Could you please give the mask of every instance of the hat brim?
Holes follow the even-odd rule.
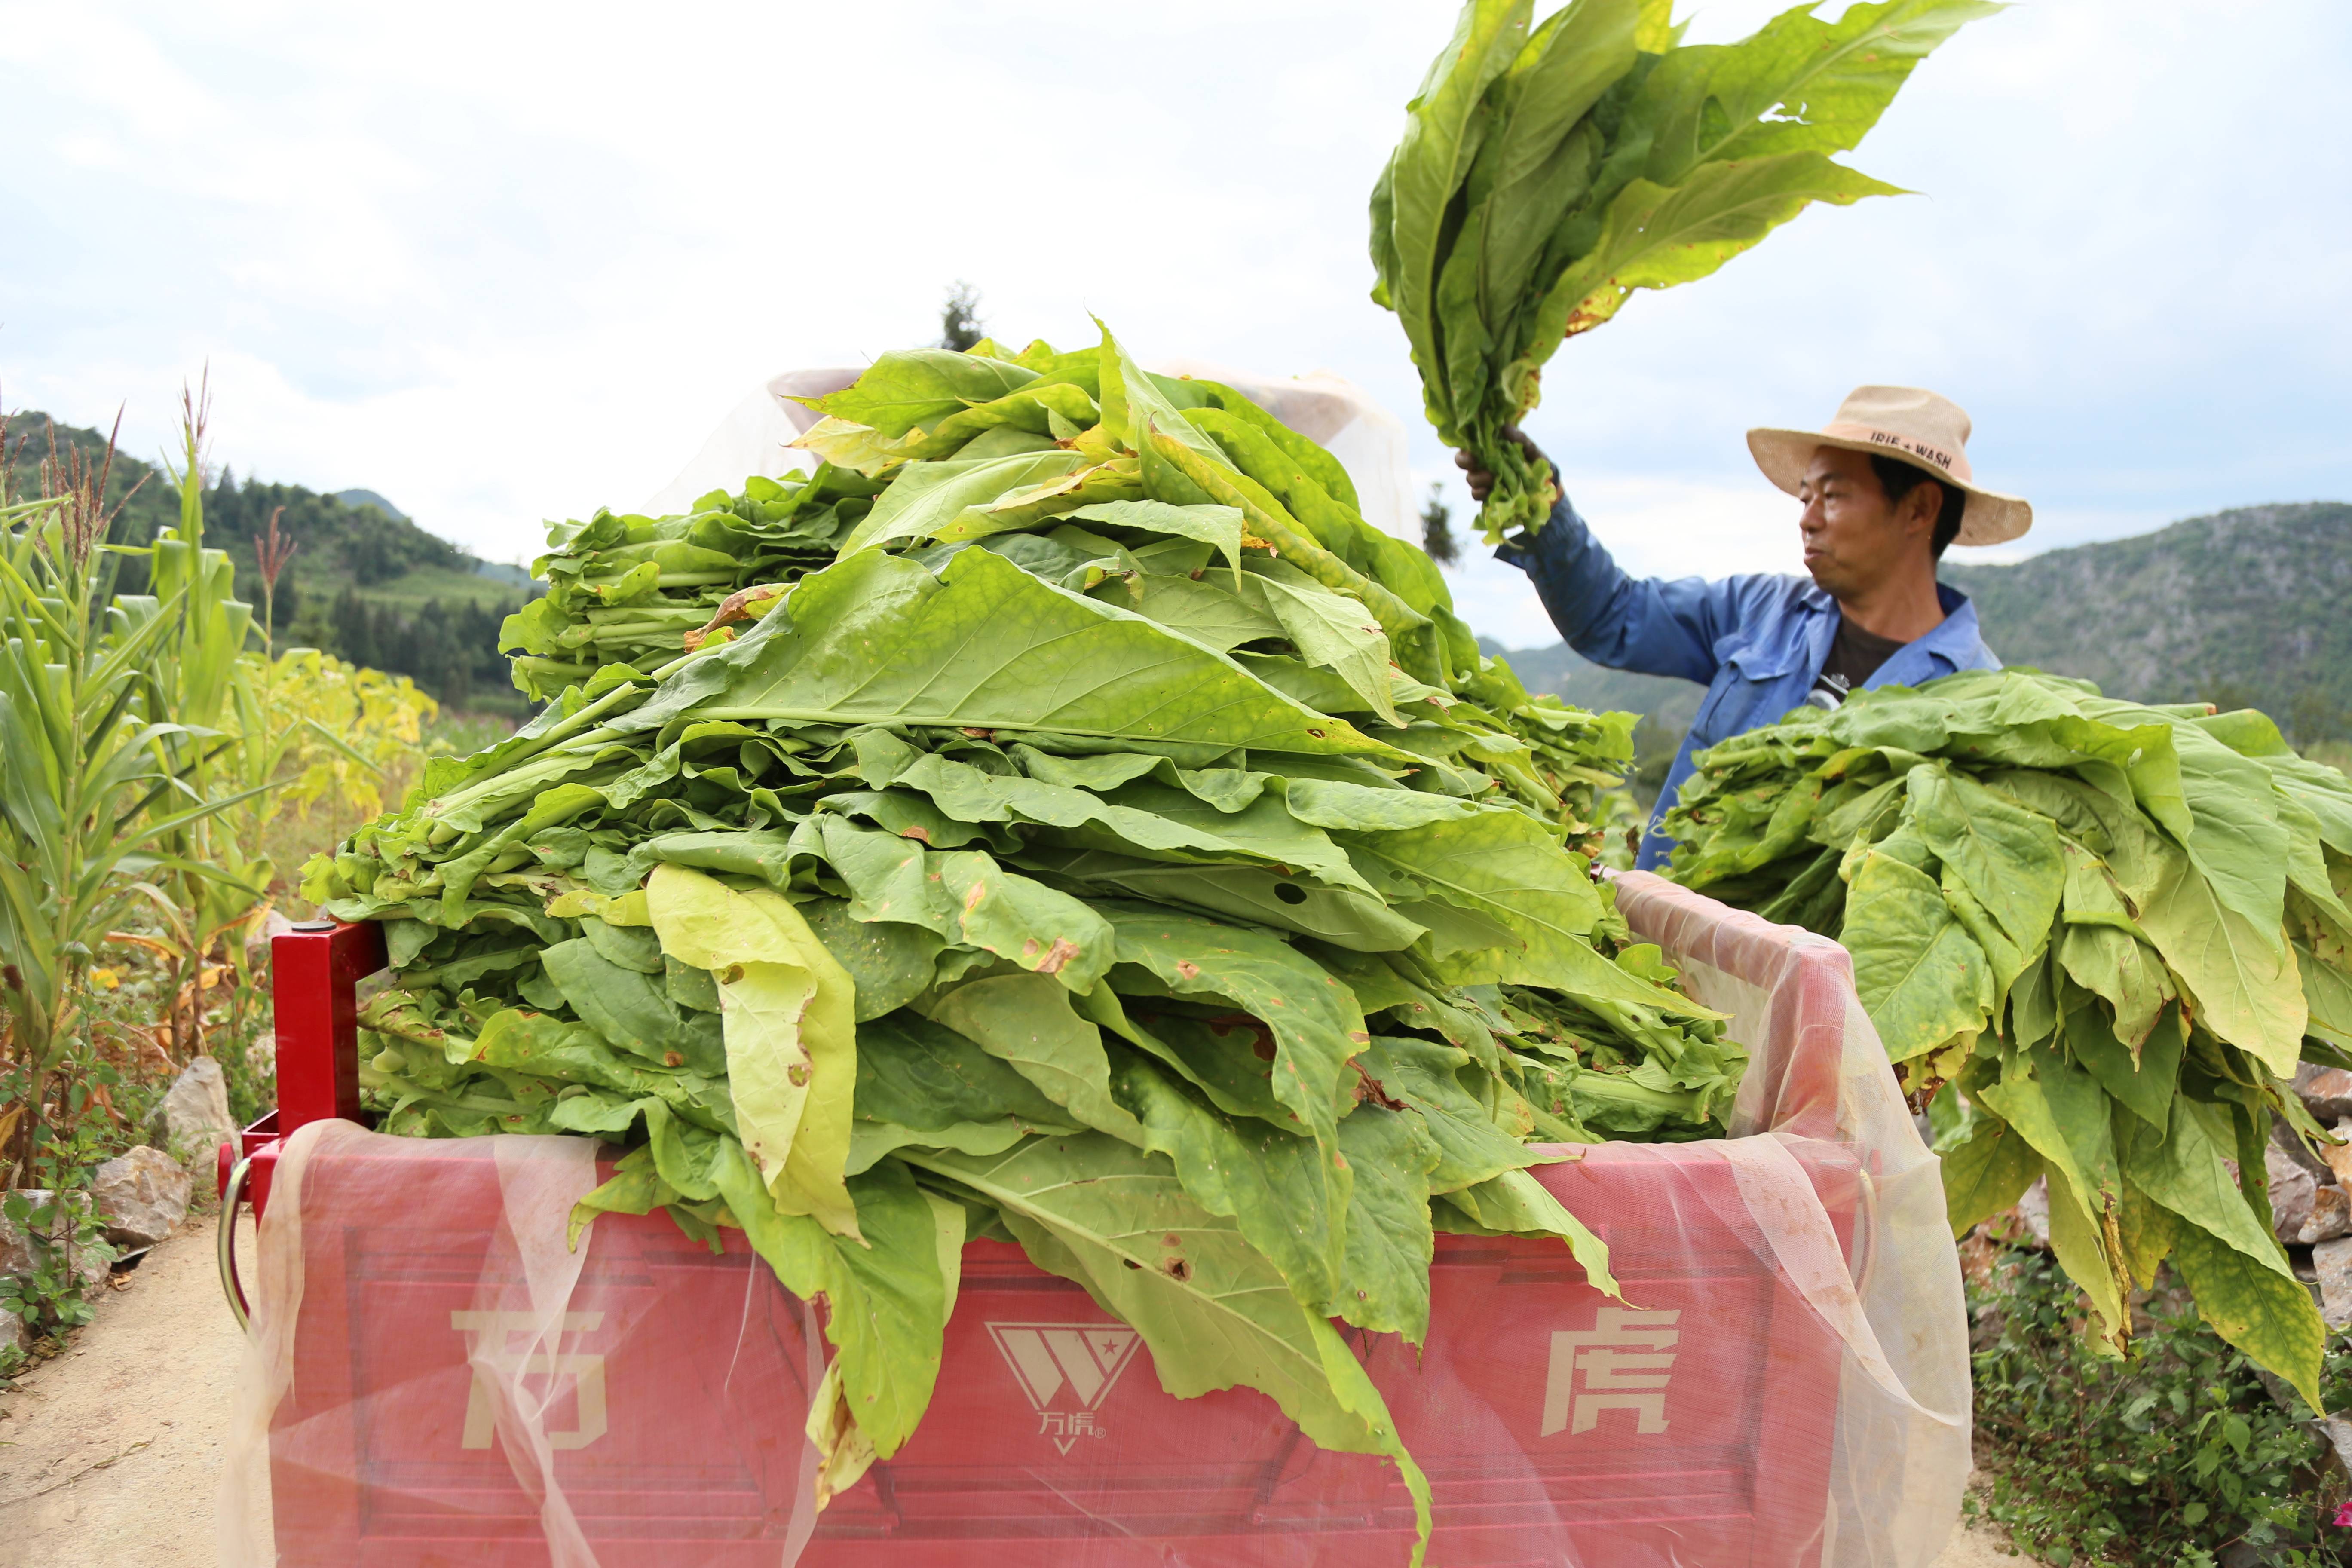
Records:
[[[1816,451],[1823,447],[1878,455],[1892,455],[1868,441],[1823,435],[1820,432],[1758,427],[1748,432],[1747,440],[1751,454],[1765,477],[1786,493],[1797,495],[1805,470]],[[1953,542],[1964,546],[1985,546],[2007,542],[2026,534],[2032,523],[2032,505],[2023,499],[1997,492],[1931,469],[1934,479],[1960,489],[1968,496],[1960,528]]]

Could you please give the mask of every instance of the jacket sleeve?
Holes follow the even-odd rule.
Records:
[[[1555,626],[1580,655],[1605,667],[1710,683],[1717,672],[1717,643],[1738,621],[1744,591],[1755,579],[1733,578],[1712,583],[1696,577],[1675,580],[1633,578],[1617,565],[1563,495],[1538,533],[1499,548],[1496,559],[1526,570]]]

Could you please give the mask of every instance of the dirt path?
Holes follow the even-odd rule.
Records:
[[[240,1337],[223,1302],[215,1268],[215,1217],[204,1215],[146,1258],[126,1290],[113,1291],[66,1354],[20,1379],[17,1391],[0,1394],[0,1568],[215,1568],[214,1501]],[[2008,1555],[1997,1531],[1978,1529],[1953,1542],[1933,1568],[2032,1568],[2025,1559]],[[239,1226],[243,1270],[250,1278],[251,1224]]]
[[[125,1289],[111,1292],[65,1354],[20,1378],[17,1389],[0,1396],[0,1564],[15,1568],[214,1568],[214,1500],[240,1335],[222,1299],[215,1258],[215,1218],[194,1215],[181,1233],[148,1255]],[[252,1226],[239,1227],[248,1276]]]

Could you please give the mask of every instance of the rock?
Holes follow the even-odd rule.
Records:
[[[2282,1116],[2273,1113],[2272,1120],[2272,1142],[2279,1149],[2313,1175],[2315,1181],[2323,1185],[2336,1183],[2338,1179],[2332,1168]]]
[[[38,1265],[31,1240],[25,1230],[0,1212],[0,1275],[26,1275],[35,1272]],[[75,1272],[86,1292],[102,1289],[110,1274],[110,1259],[105,1247],[76,1247]],[[26,1189],[19,1194],[37,1212],[52,1203],[54,1194],[49,1190]],[[51,1237],[62,1239],[70,1228],[69,1215],[62,1206],[53,1216],[49,1231]]]
[[[2038,1178],[2021,1197],[2015,1206],[2015,1211],[2036,1244],[2045,1249],[2050,1246],[2049,1199],[2046,1178]]]
[[[267,912],[261,925],[250,932],[246,941],[246,952],[248,965],[257,970],[265,966],[270,954],[272,938],[294,930],[294,922],[275,909]]]
[[[2320,1243],[2352,1234],[2352,1199],[2341,1186],[2328,1184],[2315,1186],[2311,1213],[2297,1234],[2289,1239],[2304,1244]]]
[[[225,1075],[217,1060],[201,1056],[192,1059],[165,1095],[161,1110],[165,1145],[174,1156],[184,1161],[209,1162],[220,1142],[235,1141],[236,1131],[227,1102]]]
[[[2312,1174],[2273,1142],[2264,1146],[2269,1197],[2276,1233],[2282,1240],[2294,1241],[2314,1215],[2317,1183]]]
[[[11,1312],[0,1314],[0,1357],[12,1351],[21,1354],[28,1351],[31,1341],[21,1318]]]
[[[192,1181],[186,1170],[163,1152],[142,1144],[100,1165],[94,1173],[91,1194],[110,1241],[123,1247],[144,1247],[162,1242],[171,1234],[186,1213],[192,1194]]]
[[[2332,1124],[2352,1114],[2352,1072],[2305,1062],[2297,1069],[2294,1087],[2314,1117],[2324,1124]]]
[[[2320,1154],[2333,1173],[2338,1184],[2352,1185],[2352,1115],[2337,1119],[2334,1128],[2335,1136],[2346,1142],[2339,1145],[2324,1147]]]
[[[2323,1318],[2331,1329],[2352,1327],[2352,1237],[2322,1242],[2314,1247],[2312,1257],[2321,1297]]]

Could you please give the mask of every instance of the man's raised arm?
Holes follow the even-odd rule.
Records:
[[[1496,558],[1527,572],[1555,626],[1580,655],[1606,667],[1710,683],[1717,671],[1717,641],[1736,621],[1742,578],[1712,583],[1696,577],[1675,580],[1633,578],[1621,568],[1594,537],[1563,493],[1540,531],[1506,542]],[[1482,500],[1493,479],[1467,453],[1456,453],[1457,465],[1465,468],[1474,497]],[[1533,458],[1543,455],[1521,434],[1511,432]]]

